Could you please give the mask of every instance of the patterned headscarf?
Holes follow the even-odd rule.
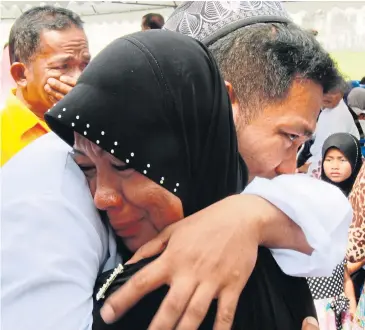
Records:
[[[354,211],[354,216],[353,221],[350,227],[349,236],[349,242],[347,254],[347,257],[350,262],[358,262],[364,260],[365,256],[365,162],[364,162],[355,182],[352,191],[350,195],[350,202]]]
[[[208,46],[225,36],[231,32],[245,26],[258,23],[279,22],[291,22],[288,14],[279,1],[192,1],[190,2],[185,2],[176,9],[169,18],[163,28],[193,37]]]

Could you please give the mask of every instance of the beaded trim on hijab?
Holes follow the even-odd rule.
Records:
[[[130,154],[130,158],[126,158],[125,161],[126,164],[132,164],[132,158],[136,155],[134,154],[136,153],[132,152]],[[114,154],[115,150],[115,149],[118,145],[118,141],[114,141],[114,146],[110,149],[105,151],[111,152],[109,153]],[[145,169],[141,172],[146,175],[148,171],[149,167],[150,169],[152,164],[148,163],[146,165],[146,169]],[[71,126],[74,127],[76,126],[75,122],[80,119],[80,115],[76,115],[75,117],[75,121],[71,123]],[[175,183],[175,187],[173,190],[174,193],[177,193],[179,186],[180,188],[180,183]],[[90,124],[87,123],[85,129],[83,133],[84,136],[87,136],[87,129],[90,128]],[[165,177],[163,176],[162,175],[159,182],[162,187],[164,185]],[[102,137],[103,136],[105,135],[105,131],[103,129],[100,133]],[[62,117],[62,113],[61,113],[57,116],[60,120]],[[100,140],[96,140],[96,144],[98,145],[100,144]],[[64,108],[63,107],[62,112],[66,112],[67,110],[68,109]],[[50,111],[49,109],[48,112]]]
[[[105,298],[105,294],[108,289],[115,279],[119,274],[123,273],[124,269],[123,265],[121,264],[119,264],[114,270],[110,276],[99,290],[96,296],[96,300],[98,301]]]

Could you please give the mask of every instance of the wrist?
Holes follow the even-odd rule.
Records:
[[[250,227],[250,231],[259,245],[269,248],[278,248],[295,250],[302,253],[309,255],[314,251],[309,245],[301,228],[284,213],[274,205],[260,196],[247,194],[239,194],[241,211],[240,220]]]
[[[268,203],[266,200],[256,195],[242,194],[238,195],[234,195],[227,198],[230,204],[229,207],[227,204],[227,209],[235,213],[230,216],[232,220],[233,219],[237,219],[236,223],[239,229],[250,233],[250,237],[256,242],[258,246],[262,244],[265,239],[264,235],[265,231],[263,230],[264,224],[264,219],[263,215],[265,211],[262,211],[261,208],[263,204]]]

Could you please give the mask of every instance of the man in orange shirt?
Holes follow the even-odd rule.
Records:
[[[15,22],[11,30],[9,38],[9,53],[11,65],[10,72],[17,86],[9,95],[4,108],[0,113],[1,127],[1,167],[19,151],[34,140],[49,131],[44,121],[44,113],[66,94],[70,91],[76,83],[77,79],[90,60],[87,38],[83,29],[83,23],[78,15],[67,9],[48,6],[35,7],[22,14]]]

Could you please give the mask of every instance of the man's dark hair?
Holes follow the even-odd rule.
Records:
[[[245,121],[249,122],[255,117],[257,110],[270,103],[282,100],[286,97],[294,79],[309,79],[322,86],[325,93],[339,85],[343,80],[334,62],[318,42],[313,35],[293,24],[277,23],[259,23],[251,26],[241,28],[227,35],[213,44],[209,47],[216,59],[225,79],[231,83],[236,93],[241,108],[244,109]]]
[[[351,91],[352,87],[348,82],[344,80],[339,80],[337,84],[327,91],[329,93],[340,93],[344,95],[349,93]]]
[[[360,80],[360,84],[365,84],[365,76]]]
[[[144,15],[142,19],[143,25],[145,27],[147,27],[151,29],[160,29],[163,27],[164,23],[164,18],[162,15],[154,13],[150,13],[145,15]]]
[[[40,36],[43,30],[55,30],[59,31],[67,29],[73,26],[83,30],[83,22],[79,16],[68,9],[50,6],[42,6],[40,7],[35,7],[23,13],[15,22],[11,29],[9,37],[9,50],[10,62],[20,62],[27,63],[38,49],[40,40]]]

